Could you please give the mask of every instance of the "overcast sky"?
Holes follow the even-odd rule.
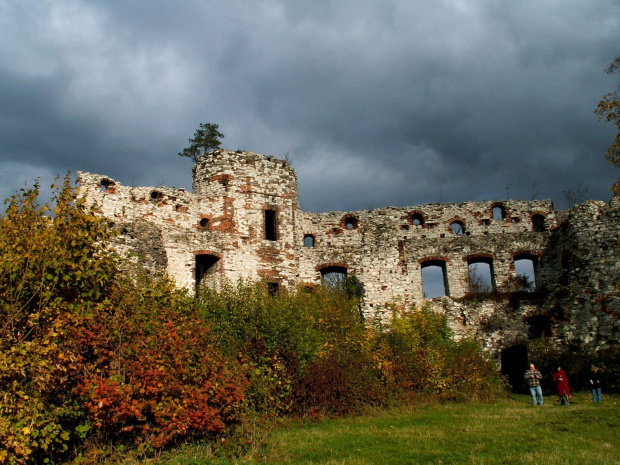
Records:
[[[227,0],[223,1],[139,0],[1,0],[0,5],[0,194],[3,199],[38,178],[47,186],[56,174],[79,170],[106,175],[125,185],[191,187],[191,159],[178,157],[201,121],[218,123],[225,136],[222,147],[278,156],[289,151],[299,178],[301,207],[306,211],[357,210],[379,207],[473,200],[551,198],[563,209],[566,191],[608,201],[609,188],[619,173],[604,161],[605,150],[612,142],[615,128],[599,121],[593,112],[602,95],[618,88],[618,75],[609,76],[603,71],[620,51],[620,1],[446,0]]]

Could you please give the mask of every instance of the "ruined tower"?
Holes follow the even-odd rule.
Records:
[[[259,278],[266,280],[275,289],[281,285],[288,285],[295,277],[297,267],[294,246],[297,240],[295,225],[299,210],[297,177],[295,172],[285,161],[248,152],[215,151],[202,157],[193,168],[193,190],[200,207],[197,229],[204,233],[204,247],[193,251],[200,281],[200,261],[206,259],[213,263],[214,258],[208,259],[208,255],[221,256],[223,273],[232,279],[236,277]],[[214,241],[219,236],[225,237],[225,241]],[[221,242],[221,246],[213,247],[213,242]]]

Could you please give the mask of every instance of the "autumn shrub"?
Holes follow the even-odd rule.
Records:
[[[113,309],[102,306],[73,320],[71,340],[76,352],[93,354],[84,364],[85,370],[75,391],[83,399],[88,418],[100,437],[108,441],[132,442],[143,448],[160,448],[179,440],[221,433],[230,425],[237,422],[243,398],[244,383],[236,366],[223,358],[215,348],[209,326],[193,315],[192,301],[185,294],[175,290],[169,281],[142,278],[132,293],[125,285]]]
[[[62,454],[84,435],[83,407],[72,394],[78,370],[79,355],[67,350],[64,344],[65,327],[59,321],[63,315],[103,301],[107,292],[114,286],[117,267],[116,260],[107,252],[106,241],[110,236],[108,229],[100,219],[85,210],[82,203],[76,200],[75,191],[66,178],[62,185],[56,187],[54,209],[38,203],[39,185],[24,190],[7,201],[6,213],[0,219],[0,441],[4,446],[0,451],[0,462],[18,463],[39,462]]]
[[[255,411],[277,415],[287,413],[308,413],[345,414],[355,412],[368,405],[380,405],[409,399],[421,393],[452,399],[492,397],[502,392],[503,386],[494,365],[485,359],[478,344],[472,341],[455,341],[444,317],[425,309],[394,312],[391,319],[374,325],[361,319],[356,297],[341,289],[331,289],[319,286],[312,293],[301,291],[270,296],[265,285],[247,284],[227,288],[221,293],[206,290],[202,293],[199,304],[201,315],[213,325],[212,330],[223,352],[236,356],[248,369],[248,403]]]
[[[237,420],[243,398],[244,383],[237,364],[223,358],[215,348],[208,325],[193,315],[193,300],[167,281],[125,276],[119,270],[119,261],[109,249],[108,241],[112,233],[106,222],[86,209],[66,178],[62,185],[56,188],[54,209],[38,205],[38,185],[13,197],[0,221],[0,441],[0,463],[42,463],[61,461],[80,449],[85,439],[95,439],[103,443],[122,443],[148,451],[182,439],[219,433]]]
[[[482,352],[479,343],[469,339],[464,339],[451,346],[446,355],[446,369],[448,384],[445,397],[454,400],[492,400],[507,395],[507,382],[501,377],[494,363],[486,358]]]
[[[349,414],[360,410],[364,406],[385,404],[385,396],[380,367],[376,362],[373,329],[364,322],[360,315],[355,292],[350,292],[347,286],[334,289],[323,289],[321,294],[310,297],[316,299],[318,312],[315,325],[321,336],[322,343],[312,360],[299,375],[295,390],[295,410],[300,413],[309,412],[335,414]],[[347,281],[344,285],[352,283],[356,281]]]
[[[250,385],[248,392],[248,405],[255,410],[275,415],[300,410],[300,399],[308,399],[313,396],[303,390],[319,384],[310,381],[308,373],[316,373],[321,363],[328,364],[338,359],[346,370],[353,365],[344,362],[345,356],[352,360],[354,355],[346,353],[365,333],[365,327],[360,318],[357,301],[344,291],[319,286],[311,292],[301,289],[291,293],[283,292],[277,295],[270,295],[265,284],[240,283],[235,286],[228,286],[221,292],[206,290],[200,295],[201,316],[212,324],[212,329],[223,351],[230,355],[237,355],[247,368]]]
[[[421,309],[412,308],[408,310],[393,310],[390,322],[380,326],[377,332],[376,349],[387,387],[388,394],[396,398],[406,399],[412,395],[422,393],[445,399],[491,398],[504,392],[504,386],[493,364],[484,357],[478,344],[470,340],[455,340],[444,317],[425,308]]]
[[[371,347],[361,338],[326,343],[300,377],[295,390],[295,410],[299,413],[324,414],[349,414],[359,411],[363,406],[380,405],[385,404],[385,394],[382,383],[380,367],[374,363]]]

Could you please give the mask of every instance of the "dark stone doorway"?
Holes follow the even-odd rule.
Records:
[[[527,347],[524,345],[515,345],[504,349],[501,353],[501,373],[507,377],[513,392],[522,392],[525,388],[525,383],[524,376],[525,372],[528,368],[528,360]]]

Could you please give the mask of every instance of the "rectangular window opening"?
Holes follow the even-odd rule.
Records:
[[[265,239],[268,240],[274,241],[277,239],[276,232],[276,210],[265,210]]]

